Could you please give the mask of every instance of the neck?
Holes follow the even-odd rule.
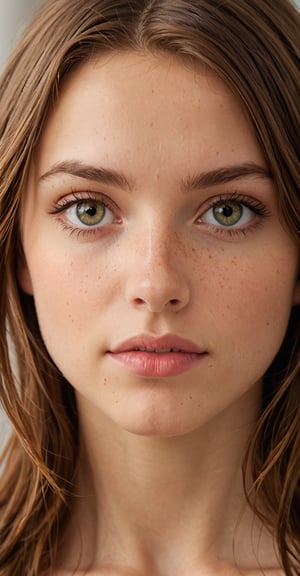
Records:
[[[75,524],[79,525],[85,551],[82,562],[87,565],[116,565],[125,563],[139,568],[143,572],[173,574],[183,571],[187,558],[196,563],[213,563],[217,560],[227,566],[241,561],[243,567],[252,566],[254,560],[245,553],[245,538],[249,537],[249,549],[253,535],[253,518],[247,506],[243,489],[242,462],[252,429],[259,410],[259,393],[254,397],[253,392],[251,397],[243,398],[238,405],[233,405],[222,414],[198,429],[186,435],[166,438],[138,436],[119,428],[110,420],[96,412],[82,400],[79,404],[83,442],[83,449],[79,481],[81,497],[75,507]],[[241,548],[243,554],[233,554],[233,540],[237,549]],[[75,536],[71,529],[73,542]]]

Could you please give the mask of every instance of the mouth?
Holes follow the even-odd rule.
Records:
[[[196,365],[207,356],[207,351],[201,348],[193,341],[184,339],[175,335],[168,334],[160,337],[155,337],[143,334],[125,341],[106,353],[112,358],[112,359],[128,371],[138,376],[142,376],[148,378],[163,378],[171,376],[175,376],[190,369]]]
[[[165,348],[165,349],[146,348],[135,348],[134,351],[139,352],[145,352],[161,354],[168,353],[179,353],[184,351],[180,349]]]
[[[189,353],[202,354],[206,352],[203,348],[199,347],[196,343],[191,340],[185,339],[176,335],[168,334],[157,337],[146,334],[142,334],[131,338],[121,343],[109,351],[115,353],[128,352],[128,351],[156,353]]]

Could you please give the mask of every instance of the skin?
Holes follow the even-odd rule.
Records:
[[[89,574],[213,575],[259,574],[258,561],[271,576],[281,574],[270,537],[261,528],[245,505],[241,479],[241,464],[247,441],[260,410],[262,377],[281,345],[293,305],[300,301],[297,246],[280,223],[274,188],[261,151],[241,105],[221,81],[207,70],[194,70],[169,57],[124,53],[86,63],[65,81],[57,105],[49,115],[31,171],[22,211],[22,234],[25,259],[19,262],[19,279],[22,289],[34,297],[42,334],[51,357],[76,390],[83,447],[79,476],[79,490],[83,498],[75,501],[73,516],[58,562],[59,574],[69,574],[78,561],[77,550],[83,544],[80,568]],[[158,336],[169,332],[190,340],[207,353],[196,365],[178,375],[162,378],[136,376],[106,354],[126,339],[142,333]],[[48,174],[59,162],[75,162],[112,170],[126,178],[127,182],[102,183],[63,172]],[[196,174],[254,162],[262,171],[221,184],[191,186]],[[103,222],[89,228],[77,220],[76,206],[67,210],[64,202],[96,199],[101,210],[102,194],[111,204]],[[229,227],[218,223],[210,205],[221,198],[240,210],[241,200],[260,206],[261,215],[244,208],[243,220]],[[236,540],[236,558],[232,550],[232,539]]]

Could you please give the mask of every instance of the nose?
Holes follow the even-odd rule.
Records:
[[[160,234],[156,231],[148,234],[144,231],[142,236],[143,241],[137,241],[131,249],[135,254],[132,259],[132,265],[127,276],[126,298],[135,307],[154,313],[161,313],[167,311],[177,312],[186,307],[190,299],[190,292],[182,248],[175,236],[171,237],[164,233]]]

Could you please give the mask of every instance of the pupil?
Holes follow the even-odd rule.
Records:
[[[224,216],[228,218],[232,216],[233,212],[233,211],[232,207],[231,207],[227,205],[225,205],[222,209],[222,211],[221,211],[223,215]]]
[[[91,217],[95,216],[96,212],[96,208],[92,206],[90,206],[85,209],[86,214]]]

